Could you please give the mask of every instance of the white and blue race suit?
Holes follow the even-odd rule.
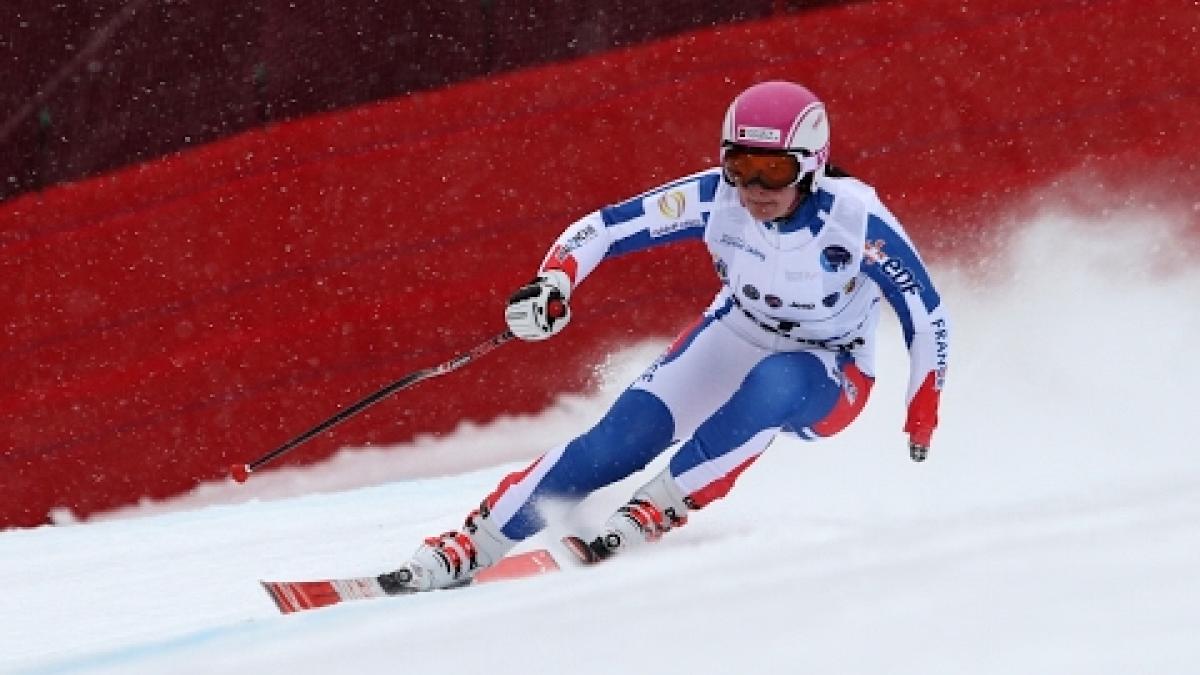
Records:
[[[911,360],[906,430],[913,440],[927,444],[937,421],[937,408],[947,366],[949,327],[942,302],[914,245],[871,187],[854,178],[823,176],[794,213],[778,222],[757,222],[741,204],[737,192],[715,167],[582,217],[560,234],[541,267],[565,271],[576,287],[605,259],[663,244],[701,238],[712,256],[722,286],[711,304],[619,398],[591,430],[547,452],[524,470],[507,476],[483,504],[504,534],[514,540],[524,539],[545,527],[538,507],[545,500],[577,502],[595,490],[633,474],[679,440],[668,466],[690,508],[700,508],[726,494],[737,477],[782,430],[808,439],[829,436],[845,428],[864,407],[874,380],[875,330],[883,298],[898,315]]]

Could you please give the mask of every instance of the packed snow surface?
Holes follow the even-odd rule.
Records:
[[[876,391],[865,413],[848,432],[817,444],[781,437],[729,495],[656,544],[599,567],[461,590],[360,602],[281,617],[256,581],[374,574],[394,568],[425,536],[452,528],[508,472],[589,426],[665,343],[634,344],[603,366],[605,386],[593,396],[568,397],[538,416],[506,419],[394,448],[349,449],[320,466],[262,473],[245,485],[209,484],[167,503],[148,504],[80,522],[0,533],[0,672],[65,673],[572,673],[1073,674],[1196,673],[1200,663],[1200,452],[1194,435],[1200,367],[1200,272],[1168,213],[1130,212],[1091,217],[1040,215],[1014,229],[1011,243],[962,269],[933,265],[956,328],[953,360],[938,433],[928,462],[912,463],[901,432],[907,359],[895,320],[884,322]],[[551,546],[566,529],[588,531],[647,477],[642,474],[593,496],[561,524],[522,547]],[[419,388],[400,394],[423,406]]]

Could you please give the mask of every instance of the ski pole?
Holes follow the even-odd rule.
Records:
[[[318,435],[393,394],[425,380],[451,372],[482,356],[516,337],[509,330],[495,336],[464,353],[460,354],[441,364],[416,371],[397,380],[348,407],[300,435],[247,464],[234,464],[230,466],[229,473],[238,483],[244,483],[250,474]]]

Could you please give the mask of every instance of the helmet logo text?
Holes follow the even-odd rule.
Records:
[[[737,130],[737,136],[738,140],[778,143],[782,137],[782,133],[779,129],[763,127],[747,126],[738,125]]]

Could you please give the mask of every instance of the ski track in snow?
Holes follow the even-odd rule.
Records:
[[[165,503],[144,504],[89,521],[0,533],[0,579],[4,586],[0,672],[43,673],[443,672],[456,673],[966,673],[1194,673],[1200,651],[1200,467],[1191,430],[1200,360],[1192,341],[1200,330],[1200,275],[1168,219],[1121,212],[1102,219],[1041,215],[1022,228],[1007,251],[969,273],[934,266],[954,322],[955,344],[941,424],[928,462],[910,462],[901,432],[907,362],[894,318],[883,321],[876,392],[863,417],[843,435],[817,444],[782,438],[740,480],[736,490],[660,543],[595,568],[455,591],[354,603],[283,617],[255,581],[374,574],[394,568],[424,536],[454,527],[503,475],[592,424],[665,342],[634,345],[604,365],[605,386],[594,396],[570,396],[537,416],[506,419],[395,448],[349,449],[319,466],[266,472],[245,485],[211,484]],[[597,525],[646,475],[600,491],[567,517],[563,528]],[[521,547],[549,546],[563,530],[555,528]],[[421,406],[420,388],[402,394]]]

